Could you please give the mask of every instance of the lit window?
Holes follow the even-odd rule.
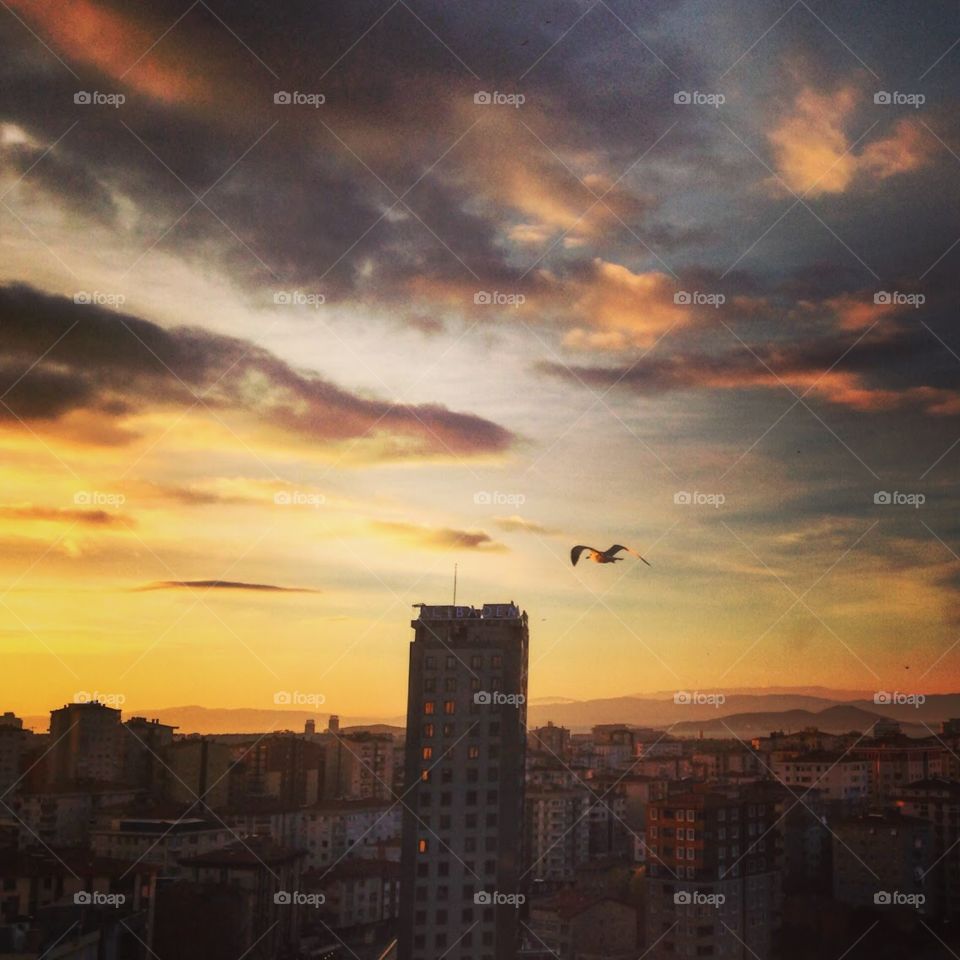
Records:
[[[435,712],[435,701],[424,701],[424,715],[433,715]]]
[[[427,852],[428,846],[428,842],[426,838],[421,838],[418,842],[418,852],[422,854]]]

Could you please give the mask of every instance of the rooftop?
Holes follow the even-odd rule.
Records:
[[[232,867],[265,868],[293,861],[306,855],[303,851],[275,843],[270,837],[254,835],[233,842],[221,848],[192,857],[184,858],[180,862],[185,865],[195,867]]]
[[[418,620],[444,620],[477,619],[490,620],[521,619],[521,611],[514,602],[509,603],[489,604],[484,604],[479,608],[471,606],[451,605],[432,605],[424,603],[419,603],[412,605],[420,609]]]

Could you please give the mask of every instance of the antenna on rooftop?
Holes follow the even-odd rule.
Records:
[[[456,606],[457,580],[458,565],[456,562],[454,565],[453,594],[453,605]]]

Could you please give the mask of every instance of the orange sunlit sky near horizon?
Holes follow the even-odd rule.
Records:
[[[650,691],[802,685],[932,692],[960,690],[957,464],[960,453],[960,340],[956,335],[958,157],[956,7],[933,0],[919,13],[891,2],[790,7],[762,1],[643,5],[556,0],[508,11],[501,3],[285,4],[14,0],[0,14],[5,50],[0,157],[0,709],[37,716],[87,690],[119,695],[134,707],[271,707],[278,689],[322,693],[326,712],[376,718],[403,714],[412,603],[449,603],[456,563],[460,603],[515,601],[531,615],[530,696],[593,699]],[[637,548],[651,563],[570,564],[572,544]]]

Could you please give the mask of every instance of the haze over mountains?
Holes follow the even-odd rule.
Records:
[[[960,716],[960,694],[931,694],[918,703],[874,703],[873,692],[831,690],[818,687],[779,688],[766,690],[744,689],[737,691],[683,691],[688,702],[674,702],[675,691],[581,701],[557,697],[532,699],[528,706],[528,726],[537,726],[550,721],[582,732],[596,724],[617,723],[668,730],[679,736],[750,737],[780,729],[790,731],[813,725],[827,732],[865,731],[880,717],[896,718],[910,736],[925,736],[938,729],[941,721]],[[142,715],[176,725],[180,733],[250,733],[281,729],[302,730],[305,720],[316,719],[318,731],[326,725],[330,712],[287,708],[212,708],[190,705],[177,707],[123,710],[124,716]],[[341,716],[342,727],[403,727],[404,716]],[[48,729],[49,716],[25,716],[24,724],[37,732]]]

